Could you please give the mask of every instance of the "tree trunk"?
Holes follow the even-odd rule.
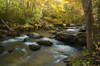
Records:
[[[29,7],[29,2],[27,2],[27,10]]]
[[[11,30],[9,26],[1,19],[1,21],[8,29],[8,33],[10,31],[11,32],[14,30]]]
[[[100,0],[98,0],[98,22],[100,25]]]
[[[9,4],[9,0],[7,0],[6,3],[7,8],[6,9],[7,14],[8,12]]]
[[[82,3],[85,15],[86,20],[87,34],[87,47],[90,53],[92,53],[93,49],[94,50],[93,37],[93,23],[94,21],[92,11],[92,4],[91,0],[82,0]]]

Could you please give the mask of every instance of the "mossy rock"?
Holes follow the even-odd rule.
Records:
[[[2,35],[0,35],[0,38],[2,38]]]
[[[40,40],[42,41],[38,41],[36,42],[40,45],[47,46],[52,46],[54,44],[52,42],[45,40]]]
[[[72,43],[75,36],[66,34],[57,34],[55,37],[57,40],[68,43]]]
[[[80,33],[74,38],[73,42],[74,46],[76,46],[80,48],[84,46],[86,46],[87,42],[86,44],[86,33]]]
[[[86,33],[80,33],[76,36],[79,38],[86,38]]]
[[[42,46],[36,45],[29,45],[29,48],[33,51],[39,50],[41,47]]]
[[[79,32],[86,32],[86,29],[80,29]]]
[[[41,36],[37,33],[31,33],[27,36],[29,36],[29,38],[33,38],[36,39],[44,37],[42,36]]]
[[[73,42],[77,44],[79,46],[85,46],[86,44],[86,38],[82,38],[76,37]]]
[[[22,41],[25,42],[34,42],[34,39],[32,38],[26,38]]]

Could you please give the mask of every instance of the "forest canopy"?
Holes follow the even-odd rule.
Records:
[[[8,25],[16,25],[14,26],[21,25],[29,25],[42,23],[42,24],[44,23],[48,25],[49,24],[50,26],[50,24],[52,25],[57,24],[61,24],[66,23],[64,24],[69,24],[73,22],[75,23],[78,22],[76,23],[84,22],[83,19],[84,21],[83,11],[82,7],[81,0],[0,0],[0,16],[1,14],[0,18],[4,20]]]

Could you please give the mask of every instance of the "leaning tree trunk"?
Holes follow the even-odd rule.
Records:
[[[87,47],[90,53],[92,53],[93,49],[94,50],[93,37],[93,23],[94,21],[92,13],[92,4],[91,0],[82,0],[82,3],[85,15],[86,20],[87,34]]]

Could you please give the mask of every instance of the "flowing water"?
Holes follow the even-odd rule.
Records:
[[[66,65],[63,61],[63,59],[70,57],[77,56],[81,53],[80,50],[77,49],[77,48],[62,44],[64,43],[62,42],[61,42],[53,38],[44,37],[36,40],[47,40],[52,42],[53,44],[53,46],[49,47],[42,46],[40,49],[41,50],[35,51],[30,50],[29,45],[34,44],[34,45],[38,45],[38,43],[36,41],[32,42],[23,42],[24,39],[30,37],[26,35],[20,35],[22,36],[17,36],[19,37],[5,39],[4,41],[0,42],[0,44],[6,47],[7,48],[4,53],[0,54],[0,66],[66,66]],[[13,49],[14,47],[14,51],[10,53],[6,50],[10,50]],[[77,30],[67,29],[69,32],[69,30],[74,31],[75,31]]]

